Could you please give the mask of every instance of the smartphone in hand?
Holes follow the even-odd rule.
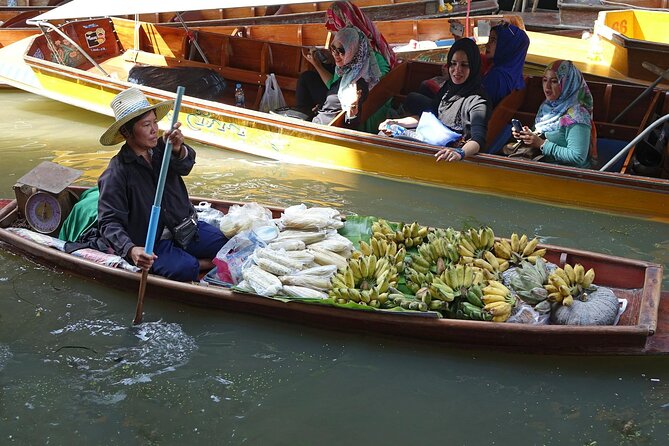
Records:
[[[523,129],[522,125],[519,120],[518,120],[514,118],[514,119],[511,120],[512,127],[514,132],[521,132]]]

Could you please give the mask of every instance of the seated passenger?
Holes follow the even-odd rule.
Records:
[[[493,108],[505,97],[515,90],[519,90],[524,88],[523,68],[529,45],[529,38],[525,31],[511,24],[505,23],[492,27],[489,38],[485,46],[484,61],[488,62],[486,68],[482,72],[482,85]],[[422,82],[417,92],[432,98],[447,79],[447,74],[445,66],[443,75]]]
[[[305,53],[304,57],[317,69],[318,79],[310,79],[310,87],[320,86],[324,91],[322,102],[313,121],[320,124],[329,124],[342,110],[346,112],[346,121],[348,126],[356,127],[362,103],[370,89],[377,84],[382,74],[379,68],[376,58],[372,56],[370,44],[361,31],[354,27],[346,27],[337,32],[330,47],[335,63],[335,69],[334,73],[327,70],[313,52]],[[298,94],[300,89],[300,84],[298,80]]]
[[[371,50],[382,76],[388,73],[397,63],[396,56],[382,35],[371,20],[355,5],[346,1],[338,1],[333,3],[326,12],[327,18],[325,25],[328,30],[336,33],[346,27],[354,27],[358,29],[367,37]],[[324,103],[328,89],[322,80],[323,74],[328,71],[331,77],[335,70],[334,60],[329,51],[316,48],[312,48],[303,56],[314,66],[317,71],[309,70],[302,72],[298,79],[296,90],[296,105],[298,109],[308,115],[312,115],[320,105]]]
[[[336,32],[347,26],[353,26],[358,28],[369,40],[373,50],[383,56],[383,61],[378,61],[382,72],[386,73],[389,69],[394,67],[397,63],[396,55],[383,36],[372,21],[354,4],[347,1],[335,1],[326,12],[327,19],[325,25],[328,30],[332,32]]]
[[[493,108],[505,97],[513,91],[525,88],[523,69],[529,45],[529,38],[524,30],[507,23],[495,26],[491,29],[489,40],[485,47],[485,56],[492,64],[482,76],[482,85],[487,94]]]
[[[447,127],[451,130],[462,134],[461,147],[441,149],[436,155],[438,161],[459,161],[465,157],[476,154],[485,144],[485,140],[489,115],[489,105],[481,86],[480,70],[481,60],[477,45],[471,39],[463,38],[456,41],[449,51],[447,61],[450,79],[446,82],[435,97],[431,99],[417,93],[411,93],[407,99],[407,104],[413,115],[405,118],[387,120],[381,123],[379,130],[388,134],[388,127],[392,124],[397,124],[405,128],[414,128],[418,125],[420,114],[425,111],[431,111]]]
[[[544,156],[543,160],[554,163],[585,168],[589,167],[591,161],[589,156],[591,139],[593,99],[588,87],[581,73],[570,61],[558,60],[549,65],[545,70],[542,82],[546,99],[541,105],[535,119],[535,129],[533,133],[526,125],[521,132],[513,132],[513,137],[531,148],[539,149]]]
[[[218,228],[197,220],[197,215],[190,201],[183,177],[189,174],[195,163],[196,152],[183,142],[183,136],[179,130],[180,122],[160,138],[157,124],[171,109],[173,100],[151,105],[139,89],[131,88],[118,94],[111,103],[117,121],[101,136],[100,143],[109,146],[125,141],[119,152],[111,159],[108,166],[99,178],[98,229],[102,238],[115,254],[125,258],[140,268],[179,281],[196,281],[201,269],[210,269],[213,265],[211,261],[227,240]],[[158,224],[154,254],[148,256],[144,247],[167,138],[172,142],[171,159],[166,177],[160,217]],[[184,234],[193,234],[190,238]]]

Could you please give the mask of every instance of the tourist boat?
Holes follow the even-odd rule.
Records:
[[[413,338],[460,347],[507,349],[514,351],[559,354],[656,355],[669,353],[669,296],[660,297],[663,269],[661,265],[572,249],[546,245],[546,259],[555,263],[578,263],[596,270],[598,285],[611,288],[619,299],[627,299],[627,306],[616,326],[599,326],[530,325],[510,323],[499,323],[439,318],[434,314],[414,312],[364,311],[325,304],[259,296],[205,283],[185,283],[172,281],[155,275],[148,275],[146,294],[148,298],[170,299],[188,304],[246,313],[329,329],[389,335],[402,338]],[[141,274],[103,265],[66,253],[11,232],[11,228],[21,221],[16,200],[0,202],[0,245],[46,266],[70,273],[109,286],[127,291],[129,305],[136,296]],[[214,207],[225,211],[231,203],[208,199]],[[78,195],[83,188],[71,188],[71,194]],[[281,209],[273,208],[274,217],[280,217]],[[147,300],[144,308],[150,308],[152,300]],[[203,198],[194,198],[195,203]]]
[[[471,36],[481,20],[492,24],[504,21],[515,25],[522,29],[525,28],[522,18],[516,14],[494,14],[488,15],[442,17],[438,18],[424,19],[408,18],[410,19],[375,21],[376,27],[401,58],[414,59],[414,51],[438,46],[448,48],[456,37],[463,35],[468,28]],[[320,23],[310,23],[306,24],[262,25],[221,25],[213,26],[188,24],[189,29],[195,32],[203,31],[272,42],[303,46],[323,46],[328,38],[329,31]],[[406,45],[413,41],[414,45]]]
[[[465,189],[551,203],[619,213],[669,222],[669,180],[623,173],[581,169],[511,158],[485,153],[455,164],[435,163],[434,156],[438,147],[344,128],[341,117],[328,125],[319,125],[285,116],[257,111],[267,76],[274,72],[289,106],[293,103],[298,74],[307,68],[300,46],[241,38],[203,31],[198,32],[198,45],[210,62],[205,64],[197,52],[191,53],[190,34],[181,29],[141,22],[136,29],[135,22],[114,18],[74,20],[47,34],[33,37],[1,49],[0,81],[19,88],[95,112],[111,115],[110,102],[117,93],[133,85],[127,81],[130,69],[137,64],[172,68],[187,67],[211,69],[225,78],[229,86],[222,96],[209,100],[185,95],[179,119],[186,137],[207,144],[286,162],[367,173],[403,180]],[[647,124],[652,116],[665,114],[669,103],[657,90],[640,101],[622,123],[608,127],[608,122],[641,93],[641,89],[604,85],[596,112],[609,133],[600,132],[600,136],[621,135],[631,139]],[[363,122],[391,98],[399,100],[409,91],[415,90],[419,81],[433,75],[438,65],[407,61],[399,65],[372,90],[363,108]],[[496,110],[491,121],[488,140],[494,141],[525,100],[541,98],[541,92],[511,94]],[[140,86],[152,101],[174,98],[175,93],[148,86]],[[235,107],[232,87],[236,83],[242,83],[248,108]],[[62,52],[53,53],[52,48],[60,47]]]
[[[609,82],[628,83],[648,86],[658,79],[658,88],[669,89],[669,72],[662,78],[659,74],[669,68],[669,40],[665,31],[669,25],[669,10],[618,10],[600,12],[597,21],[592,24],[594,32],[585,38],[525,30],[531,40],[526,59],[526,73],[536,73],[542,70],[547,64],[557,59],[572,60],[587,79]],[[448,50],[447,48],[421,49],[402,53],[405,58],[444,64]],[[403,44],[411,39],[410,34],[403,36],[394,34],[388,42],[392,44]],[[473,36],[473,23],[468,30],[466,35]]]
[[[603,11],[620,10],[621,6],[632,9],[658,11],[669,8],[669,0],[626,0],[621,2],[601,0],[557,0],[560,24],[565,26],[589,28],[592,29],[594,23],[598,18],[598,14]]]

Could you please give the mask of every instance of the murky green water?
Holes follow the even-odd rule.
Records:
[[[15,254],[0,250],[0,444],[223,444],[304,445],[377,444],[532,445],[536,444],[663,445],[669,441],[669,358],[578,358],[500,353],[486,349],[470,350],[447,348],[433,344],[302,327],[250,316],[207,310],[152,300],[146,301],[146,325],[131,327],[136,296],[43,268]],[[669,226],[653,222],[387,180],[374,177],[282,164],[196,145],[199,160],[187,183],[194,194],[280,205],[304,203],[332,206],[351,212],[440,226],[490,225],[501,235],[514,231],[538,234],[545,242],[663,263],[669,269]],[[81,183],[91,185],[116,151],[100,146],[96,140],[112,120],[19,91],[0,90],[0,151],[0,190],[7,197],[17,179],[44,159],[85,170]]]

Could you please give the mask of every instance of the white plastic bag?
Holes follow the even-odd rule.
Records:
[[[454,141],[461,139],[462,135],[451,130],[442,123],[435,115],[430,112],[423,112],[420,118],[416,131],[424,142],[435,145],[441,146],[445,146]]]
[[[341,219],[340,212],[332,208],[318,207],[307,208],[304,204],[287,207],[284,211],[280,219],[280,226],[284,229],[306,230],[337,229],[341,228],[344,224]]]
[[[265,89],[259,105],[259,111],[266,112],[287,106],[286,103],[275,76],[274,73],[270,73],[267,77],[265,83]]]
[[[274,225],[273,224],[271,211],[254,202],[250,202],[242,206],[236,205],[231,206],[227,214],[220,219],[220,229],[226,237],[230,239],[238,233],[245,230],[258,227]]]

